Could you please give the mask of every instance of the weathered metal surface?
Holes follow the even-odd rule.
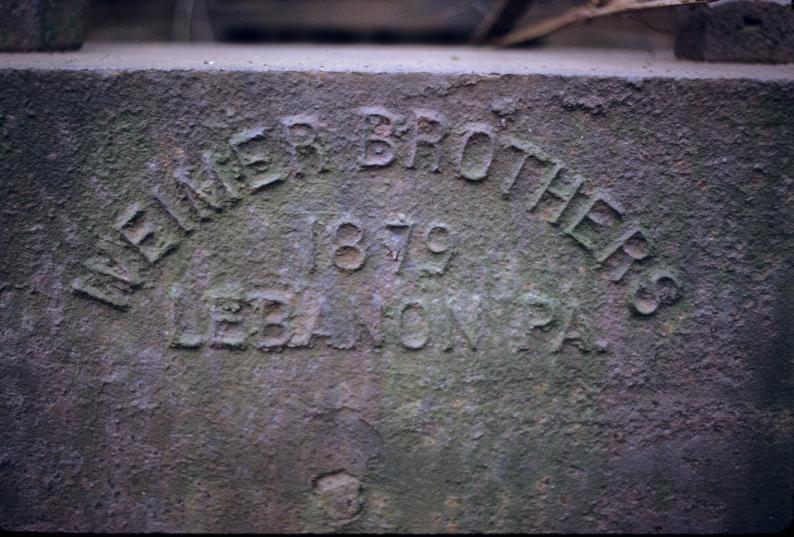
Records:
[[[681,12],[681,22],[676,36],[675,51],[678,57],[703,61],[722,62],[794,63],[794,5],[789,1],[776,0],[762,1],[750,1],[740,0]]]
[[[82,24],[83,0],[0,0],[0,51],[70,50],[79,48],[82,44],[83,22]]]
[[[448,64],[422,64],[441,51],[375,51],[401,57],[401,71],[335,53],[335,72],[285,66],[276,71],[252,64],[285,57],[286,51],[198,49],[208,63],[194,71],[174,62],[152,70],[149,52],[115,57],[115,69],[101,67],[104,54],[30,57],[0,71],[0,157],[2,180],[0,283],[0,520],[4,528],[128,531],[752,531],[784,528],[792,514],[792,400],[794,75],[769,66],[746,76],[630,57],[615,68],[612,57],[589,56],[574,76],[541,71],[542,55],[447,51]],[[499,58],[501,74],[487,73]]]

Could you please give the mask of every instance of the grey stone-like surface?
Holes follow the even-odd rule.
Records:
[[[675,54],[681,58],[713,62],[794,63],[794,8],[790,2],[756,1],[741,0],[710,6],[700,6],[684,11],[676,37]]]
[[[708,532],[777,530],[791,522],[794,442],[793,304],[794,76],[786,67],[701,65],[639,55],[574,57],[574,52],[501,54],[461,49],[196,48],[94,48],[84,54],[0,56],[0,473],[0,526],[16,530],[147,531],[567,531]]]

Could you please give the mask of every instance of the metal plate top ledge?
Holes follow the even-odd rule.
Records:
[[[642,51],[564,48],[550,49],[504,50],[458,47],[395,46],[319,46],[305,45],[265,46],[225,45],[129,44],[87,43],[80,52],[56,53],[0,54],[0,69],[89,70],[133,70],[264,71],[306,71],[384,73],[416,73],[506,75],[550,75],[640,78],[794,80],[794,65],[708,64],[676,60],[669,51]]]

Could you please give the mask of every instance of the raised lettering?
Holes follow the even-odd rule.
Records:
[[[634,263],[650,257],[652,246],[647,232],[639,226],[633,225],[617,239],[600,251],[595,254],[596,260],[607,265],[608,276],[611,281],[620,281]]]
[[[428,313],[424,305],[421,301],[411,301],[402,305],[399,309],[398,317],[399,327],[400,341],[404,347],[413,350],[417,350],[423,348],[428,342],[430,335],[430,321]]]
[[[677,277],[670,270],[655,268],[632,286],[629,302],[632,310],[641,316],[648,316],[656,313],[661,306],[673,304],[681,298],[681,286]]]
[[[432,154],[429,170],[435,173],[440,171],[440,165],[441,151],[439,144],[443,140],[447,133],[447,129],[444,116],[436,111],[421,109],[415,109],[414,114],[416,119],[415,124],[413,140],[406,164],[407,168],[416,168],[417,153],[420,147],[424,148]]]
[[[364,235],[363,226],[356,220],[348,217],[335,222],[332,229],[333,237],[333,241],[331,247],[331,257],[335,266],[344,271],[354,271],[360,269],[364,264],[366,260],[366,251],[360,243]]]
[[[175,348],[192,349],[200,348],[203,344],[205,339],[197,330],[197,322],[192,330],[187,328],[186,318],[191,311],[190,305],[186,298],[187,292],[184,286],[175,283],[170,290],[170,295],[173,302],[173,306],[171,314],[171,319],[173,328],[170,345]]]
[[[209,342],[211,346],[232,349],[245,349],[248,338],[248,331],[244,322],[246,317],[244,312],[249,306],[241,291],[233,285],[209,292],[208,296],[210,308],[210,329]]]
[[[454,238],[447,223],[433,222],[428,225],[424,234],[424,243],[427,249],[430,253],[430,259],[423,265],[422,270],[427,273],[437,275],[443,274],[450,262],[455,252],[455,245]]]
[[[550,341],[550,352],[555,353],[560,352],[566,342],[569,342],[578,348],[583,352],[589,352],[595,349],[592,340],[592,333],[588,324],[582,316],[577,306],[574,305],[567,308],[563,309],[560,324],[561,329],[555,337]]]
[[[88,282],[86,278],[79,277],[74,279],[71,283],[72,288],[75,293],[98,301],[119,310],[127,310],[129,307],[129,302],[126,297],[114,292],[108,292]]]
[[[482,123],[475,123],[466,125],[463,140],[458,157],[458,170],[459,176],[471,181],[481,181],[487,177],[493,160],[496,142],[492,126]]]
[[[317,166],[320,171],[324,170],[325,153],[319,141],[320,122],[317,116],[302,114],[286,117],[281,120],[290,149],[293,165],[299,173],[303,172],[303,161],[310,158],[314,158],[318,161]]]
[[[459,332],[472,351],[479,347],[480,336],[479,332],[480,328],[480,305],[481,301],[479,296],[475,295],[465,302],[458,298],[450,298],[447,302],[447,312],[444,350],[449,351],[453,350],[455,345],[455,333]]]
[[[552,224],[557,224],[562,215],[568,207],[580,188],[584,181],[583,178],[577,175],[571,180],[567,182],[563,181],[561,176],[564,174],[565,168],[561,162],[557,161],[552,161],[550,169],[544,174],[540,188],[531,196],[529,207],[529,211],[536,211],[540,205],[540,202],[544,199],[549,199],[557,203],[557,207],[550,207],[546,211],[542,211],[541,218],[546,221]]]
[[[377,106],[373,107],[361,107],[358,112],[363,115],[364,127],[364,135],[361,142],[361,150],[359,161],[362,167],[382,167],[390,165],[394,161],[396,149],[395,129],[400,117],[384,108]]]
[[[178,207],[178,204],[172,202],[160,189],[155,187],[152,191],[152,194],[155,199],[161,206],[166,213],[177,225],[180,228],[187,233],[191,232],[195,229],[196,224],[191,217]]]
[[[147,216],[146,212],[139,203],[133,203],[124,210],[117,220],[114,227],[119,231],[128,242],[132,245],[151,263],[155,263],[179,244],[180,240],[172,234],[155,225]]]
[[[288,170],[281,166],[277,160],[277,149],[271,141],[266,127],[260,126],[240,132],[229,139],[229,143],[236,153],[242,167],[242,172],[247,181],[249,192],[256,192],[268,186],[284,181],[289,175]]]
[[[518,159],[511,169],[510,174],[506,177],[501,186],[501,192],[503,197],[509,197],[514,186],[519,177],[526,167],[527,163],[530,159],[536,161],[542,165],[548,164],[553,160],[534,144],[512,137],[508,139],[506,146],[508,149],[518,153]],[[537,203],[537,199],[533,205]]]
[[[619,224],[622,219],[624,212],[619,203],[603,190],[598,190],[589,200],[579,213],[575,216],[564,232],[572,237],[589,251],[595,250],[597,246],[595,236],[599,231],[590,228],[610,228]]]
[[[125,310],[129,308],[128,296],[144,283],[140,269],[140,263],[128,258],[129,251],[120,240],[116,240],[106,237],[97,242],[96,248],[99,253],[83,261],[83,265],[89,272],[75,279],[71,283],[72,289],[76,295],[93,299],[119,310]]]
[[[399,274],[405,261],[410,244],[413,227],[413,222],[409,221],[404,215],[400,214],[385,223],[385,227],[390,233],[385,242],[389,257],[396,262],[395,269],[395,273]]]
[[[253,304],[254,312],[261,318],[259,329],[260,336],[255,346],[261,350],[268,350],[285,346],[293,336],[293,331],[288,322],[291,312],[292,294],[286,291],[271,289],[266,289],[248,293],[248,298]]]

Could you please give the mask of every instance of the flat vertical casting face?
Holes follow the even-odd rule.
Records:
[[[485,74],[228,71],[6,69],[0,70],[0,169],[2,173],[0,285],[0,526],[17,530],[168,531],[707,531],[754,531],[784,528],[792,514],[792,396],[794,80]]]

